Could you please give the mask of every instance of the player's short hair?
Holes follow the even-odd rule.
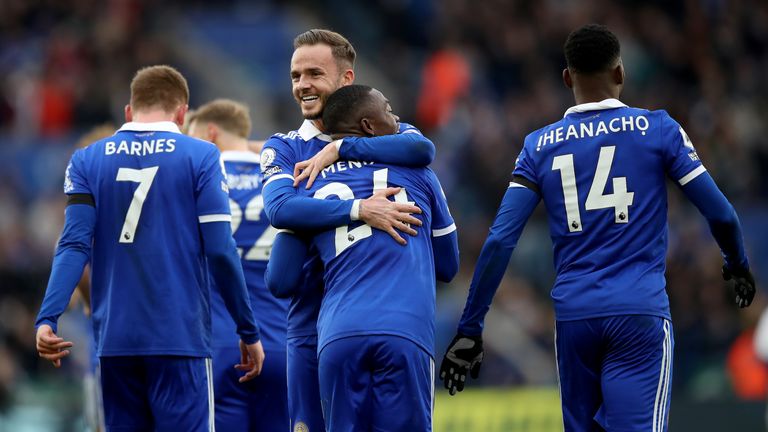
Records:
[[[246,105],[229,99],[216,99],[201,106],[188,116],[186,123],[198,122],[198,124],[213,123],[217,125],[222,129],[239,137],[244,138],[248,138],[251,132],[252,126],[249,109]]]
[[[576,72],[587,74],[604,71],[611,67],[620,56],[620,44],[618,39],[606,26],[597,24],[588,24],[571,32],[564,45],[564,52],[568,68]]]
[[[308,46],[320,44],[324,44],[330,47],[334,58],[338,64],[343,64],[353,69],[356,57],[356,53],[354,47],[345,37],[338,33],[327,29],[311,29],[295,37],[293,45],[295,49],[304,46]]]
[[[329,134],[336,133],[342,124],[363,115],[369,101],[369,96],[373,88],[367,85],[353,84],[354,85],[343,86],[338,89],[327,98],[323,113],[323,126]]]
[[[159,108],[167,112],[173,111],[181,105],[186,105],[189,100],[189,91],[186,79],[175,68],[165,65],[158,65],[141,68],[136,74],[131,83],[131,97],[130,104],[133,110],[139,110],[155,108]]]

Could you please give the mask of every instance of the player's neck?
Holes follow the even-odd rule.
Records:
[[[132,122],[145,123],[151,123],[158,122],[169,121],[173,122],[175,117],[175,113],[170,113],[160,110],[154,110],[150,111],[137,111],[133,113],[131,120]]]
[[[310,120],[315,127],[319,130],[324,133],[326,132],[321,118],[317,118],[319,119],[314,119]]]
[[[578,105],[587,103],[598,102],[608,99],[618,99],[620,95],[619,89],[611,88],[580,88],[574,88],[573,92],[576,104]]]
[[[221,152],[228,151],[232,151],[245,152],[249,151],[248,144],[248,140],[241,138],[236,138],[229,140],[220,140],[217,144]]]

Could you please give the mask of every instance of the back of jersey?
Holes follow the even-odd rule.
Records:
[[[564,119],[528,135],[514,172],[514,181],[539,190],[548,212],[557,278],[552,293],[558,320],[570,320],[622,314],[650,314],[669,318],[669,304],[665,289],[665,259],[667,247],[667,217],[666,176],[685,184],[704,170],[692,145],[680,126],[663,111],[650,111],[626,107],[615,99],[598,103],[579,105],[568,111]]]
[[[274,350],[285,350],[288,301],[284,299],[277,299],[267,290],[264,279],[264,275],[272,246],[277,232],[269,223],[264,210],[264,202],[261,192],[262,177],[258,155],[250,152],[224,151],[221,156],[225,167],[229,192],[229,202],[232,215],[232,231],[239,252],[252,307],[258,319],[261,332],[261,341],[267,351]],[[214,338],[212,344],[216,347],[236,347],[239,339],[236,333],[236,325],[227,310],[219,291],[215,289],[212,294],[213,334]]]
[[[92,257],[92,299],[95,334],[99,356],[159,355],[210,356],[210,313],[208,273],[198,223],[230,221],[229,206],[219,152],[212,144],[182,135],[172,122],[155,123],[127,123],[113,136],[97,142],[75,154],[67,171],[65,190],[68,194],[85,193],[93,195],[97,214]]]
[[[424,226],[416,228],[418,235],[414,237],[404,235],[408,242],[406,246],[399,245],[386,233],[359,222],[323,232],[315,236],[314,242],[325,265],[325,295],[318,320],[318,349],[337,339],[353,335],[386,334],[404,337],[414,342],[432,355],[434,347],[435,274],[431,235],[447,235],[455,229],[437,178],[429,168],[412,169],[380,164],[340,161],[327,168],[317,180],[310,191],[315,199],[347,199],[368,198],[373,192],[389,187],[403,187],[394,201],[415,203],[424,212],[419,216]]]

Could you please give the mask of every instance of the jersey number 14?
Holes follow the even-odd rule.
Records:
[[[615,152],[615,146],[601,147],[593,180],[584,206],[587,211],[608,208],[614,208],[615,218],[615,223],[626,224],[629,220],[629,206],[633,204],[634,192],[627,192],[627,177],[616,177],[612,179],[613,193],[609,194],[604,194]],[[551,169],[560,171],[564,202],[569,232],[582,232],[582,224],[573,158],[573,154],[566,154],[554,157]]]

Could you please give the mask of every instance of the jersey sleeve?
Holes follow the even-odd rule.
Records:
[[[294,165],[298,162],[297,156],[292,148],[276,134],[266,141],[261,152],[260,162],[264,185],[272,181],[282,178],[293,180]]]
[[[262,194],[264,198],[265,211],[272,226],[281,229],[304,230],[324,230],[347,224],[357,219],[359,207],[359,200],[340,201],[336,200],[319,200],[300,195],[293,186],[293,174],[294,166],[297,162],[297,156],[292,148],[278,136],[274,136],[266,142],[261,154],[261,166],[263,178],[263,185]],[[309,214],[314,216],[310,218],[305,216]]]
[[[435,154],[435,147],[433,143],[414,128],[398,134],[373,137],[347,137],[343,139],[339,149],[340,160],[356,160],[377,162],[401,166],[422,167],[429,165],[433,161]]]
[[[528,219],[540,200],[540,196],[529,189],[522,187],[509,187],[506,192],[482,249],[475,268],[464,310],[458,328],[459,333],[472,336],[476,336],[482,334],[485,316],[507,268],[513,251]]]
[[[539,193],[539,187],[533,158],[528,143],[531,136],[530,134],[526,139],[522,149],[515,163],[515,167],[512,173],[512,181],[509,187],[516,185],[521,185],[535,192]]]
[[[671,179],[679,183],[680,186],[684,186],[689,182],[706,171],[706,170],[699,158],[692,142],[682,127],[665,112],[661,110],[661,126],[660,131],[663,148],[664,161],[666,173]]]
[[[431,201],[432,213],[432,237],[438,237],[446,235],[456,231],[456,226],[449,209],[446,196],[436,175],[432,170],[427,169],[432,202]]]
[[[84,160],[85,155],[83,149],[78,149],[72,156],[65,172],[64,186],[64,191],[66,195],[81,194],[89,194],[93,195],[93,193],[88,185],[87,178],[85,173]]]
[[[450,212],[445,194],[435,173],[431,170],[427,169],[431,200],[432,224],[432,235],[431,240],[435,266],[435,273],[437,280],[444,282],[450,282],[459,270],[459,255],[458,240],[455,223]]]
[[[221,159],[219,150],[212,145],[211,148],[205,155],[200,166],[196,188],[196,202],[198,219],[200,223],[217,222],[231,222],[231,217],[228,190],[226,179],[226,175],[223,163]]]

